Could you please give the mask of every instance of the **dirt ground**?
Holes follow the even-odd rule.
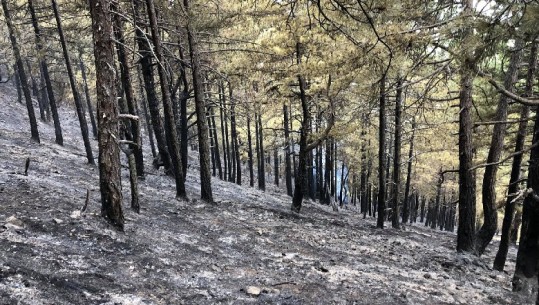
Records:
[[[526,302],[512,293],[510,283],[517,250],[511,249],[505,273],[493,271],[491,267],[497,244],[490,245],[486,255],[480,258],[455,253],[455,233],[433,231],[419,223],[407,226],[404,230],[376,229],[374,219],[363,219],[353,207],[334,212],[328,207],[307,201],[300,216],[289,211],[290,200],[282,190],[271,185],[266,192],[214,179],[212,183],[217,205],[209,205],[199,201],[197,165],[191,166],[187,178],[188,202],[174,199],[174,181],[152,168],[150,160],[146,160],[147,176],[140,184],[142,212],[137,214],[128,209],[129,191],[126,169],[123,173],[126,225],[125,233],[117,232],[98,216],[100,211],[97,167],[87,164],[74,110],[64,107],[61,114],[66,146],[55,145],[52,123],[39,123],[43,144],[31,143],[25,108],[17,103],[13,89],[0,84],[0,304],[352,304],[522,304]],[[81,214],[88,189],[90,193],[89,209]],[[28,176],[23,175],[25,159],[31,159]],[[196,152],[191,152],[191,163],[196,164]]]

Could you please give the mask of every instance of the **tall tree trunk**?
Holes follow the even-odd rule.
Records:
[[[101,200],[101,214],[120,230],[124,228],[124,220],[122,208],[122,200],[120,166],[120,156],[118,142],[119,137],[118,116],[118,107],[116,93],[116,85],[114,65],[109,64],[114,62],[114,53],[112,27],[110,15],[110,0],[90,0],[90,9],[94,42],[94,50],[96,73],[96,82],[98,106],[98,117],[99,131],[98,135],[99,149],[98,161],[99,165]]]
[[[220,179],[223,180],[223,173],[221,161],[220,151],[219,146],[219,142],[215,118],[214,108],[212,106],[210,109],[210,118],[212,125],[213,136],[212,137],[214,140],[214,145],[215,157],[216,165],[218,170],[218,174]]]
[[[482,189],[482,198],[484,219],[483,224],[477,233],[476,238],[476,250],[479,255],[483,254],[486,248],[492,239],[497,229],[497,223],[498,215],[496,207],[496,191],[495,191],[498,166],[497,162],[499,161],[502,153],[507,126],[503,123],[496,123],[494,126],[483,180]],[[512,52],[509,66],[505,76],[504,87],[512,91],[513,85],[517,81],[519,67],[521,60],[521,49],[523,46],[522,41],[518,38],[515,48]],[[498,122],[502,122],[507,120],[508,110],[508,99],[505,95],[500,94],[497,111],[494,120]]]
[[[163,121],[160,114],[159,105],[155,85],[152,59],[153,55],[147,34],[142,31],[146,24],[142,17],[141,13],[143,8],[142,4],[142,0],[131,0],[133,1],[135,21],[136,25],[135,32],[139,51],[141,55],[140,63],[148,105],[159,154],[157,160],[162,162],[167,174],[172,175],[173,173],[172,162],[171,158],[165,137],[165,133],[163,125]]]
[[[249,114],[247,117],[247,122],[248,142],[248,162],[250,177],[250,187],[254,187],[254,168],[253,152],[252,145],[251,126],[251,122]]]
[[[472,117],[472,96],[475,62],[471,51],[465,48],[464,61],[461,65],[460,70],[459,123],[459,222],[457,234],[457,252],[475,252],[475,225],[476,211],[475,178],[472,171],[473,153],[472,130],[473,126]],[[464,5],[463,17],[470,17],[473,13],[473,0],[465,0]],[[463,31],[463,45],[469,42],[473,37],[473,28],[465,28]]]
[[[49,105],[51,109],[55,131],[55,142],[59,145],[63,145],[63,137],[59,115],[58,113],[56,100],[52,86],[52,81],[51,83],[48,67],[45,56],[41,56],[40,59],[40,64],[43,77],[45,84]],[[43,48],[41,38],[41,34],[34,8],[32,0],[29,0],[30,13],[32,17],[32,21],[36,38],[36,46],[39,53],[43,52]]]
[[[14,74],[15,82],[15,86],[17,90],[17,95],[18,99],[17,100],[19,104],[22,104],[23,92],[21,84],[21,80],[20,75],[18,71],[17,64],[14,65],[15,75]]]
[[[187,29],[188,41],[190,52],[193,80],[193,84],[195,99],[195,107],[197,118],[198,137],[199,147],[200,174],[201,186],[201,199],[207,202],[213,202],[213,197],[211,183],[211,177],[209,157],[209,151],[208,128],[205,118],[205,102],[203,96],[203,81],[200,60],[200,56],[191,18],[194,18],[190,13],[189,4],[189,0],[184,0],[184,5],[187,16]]]
[[[442,169],[440,169],[438,180],[438,182],[436,186],[436,195],[435,204],[432,210],[432,216],[430,225],[433,230],[437,227],[437,223],[439,214],[441,195],[442,190],[442,186],[444,179]]]
[[[158,30],[157,20],[155,8],[153,0],[146,0],[146,6],[149,19],[152,39],[154,47],[154,51],[158,64],[158,72],[160,80],[160,85],[163,102],[164,114],[164,121],[166,130],[165,134],[172,164],[176,185],[176,197],[181,198],[187,198],[185,187],[184,177],[176,127],[174,121],[174,117],[169,85],[164,65],[165,63],[162,49],[161,40]],[[199,121],[206,122],[203,108],[203,115],[198,117]]]
[[[380,81],[379,126],[379,146],[378,159],[379,163],[378,172],[379,176],[378,195],[378,204],[377,211],[378,209],[377,227],[382,229],[384,228],[385,212],[386,176],[385,178],[386,170],[386,162],[385,158],[386,138],[386,95],[385,88],[386,76],[385,73]]]
[[[515,212],[515,200],[519,187],[520,173],[523,156],[523,154],[516,154],[513,159],[511,172],[505,207],[505,212],[502,227],[501,239],[497,253],[494,262],[494,270],[503,271],[509,247],[510,241],[511,225],[513,221],[513,217]],[[515,153],[522,151],[524,146],[528,124],[529,106],[521,105],[520,120],[515,145]],[[533,93],[533,88],[536,66],[537,68],[537,41],[532,46],[530,53],[526,85],[526,95],[530,97]]]
[[[121,83],[124,90],[128,113],[133,116],[138,116],[137,103],[135,99],[134,92],[132,84],[132,80],[129,69],[129,65],[125,48],[125,40],[124,36],[123,25],[119,15],[115,14],[113,17],[113,23],[115,37],[117,41],[116,46],[120,68]],[[136,174],[139,178],[144,176],[144,167],[142,145],[140,130],[140,120],[130,120],[129,124],[128,124],[133,141],[136,145],[132,149],[136,164]],[[89,101],[89,94],[87,93],[90,117],[94,116],[91,112],[91,105]],[[81,70],[84,71],[84,67],[81,59]],[[113,9],[117,8],[115,4],[113,4]]]
[[[274,182],[276,186],[279,186],[279,161],[278,150],[276,146],[273,151],[274,151],[273,157],[274,161]]]
[[[333,169],[332,160],[333,160],[332,155],[333,157],[332,149],[333,145],[332,144],[332,138],[328,138],[327,140],[326,138],[325,159],[325,166],[324,181],[325,196],[323,202],[325,204],[330,204],[332,191],[331,192],[333,182],[332,175],[332,167]]]
[[[407,222],[410,214],[410,205],[407,203],[410,203],[410,187],[411,183],[412,165],[414,150],[414,144],[415,130],[416,128],[415,115],[412,119],[412,134],[410,140],[409,152],[408,156],[407,165],[407,173],[405,189],[404,204],[402,219],[402,222],[405,223]]]
[[[83,107],[77,87],[67,47],[67,45],[63,31],[60,14],[55,0],[51,0],[59,35],[62,48],[63,55],[65,62],[69,80],[76,108],[78,118],[81,130],[81,132],[86,152],[87,159],[89,164],[95,164],[92,151],[88,133],[88,128],[86,119]]]
[[[219,98],[220,108],[220,116],[221,134],[221,138],[223,150],[223,158],[224,172],[224,176],[223,180],[228,180],[229,167],[228,166],[228,159],[229,157],[225,140],[225,137],[229,137],[226,133],[225,126],[225,119],[224,112],[223,108],[225,107],[225,100],[222,82],[220,81],[218,85]]]
[[[303,120],[301,125],[299,145],[298,166],[295,179],[295,185],[291,210],[298,213],[299,213],[301,208],[307,176],[307,160],[308,156],[307,145],[307,140],[309,136],[308,131],[310,127],[310,123],[311,119],[310,115],[308,102],[305,90],[306,85],[302,75],[298,75],[298,78],[300,90],[300,96],[302,108]]]
[[[20,51],[19,45],[16,38],[15,33],[15,28],[14,28],[10,13],[7,6],[7,0],[1,0],[4,13],[5,21],[8,28],[10,41],[15,59],[21,87],[24,94],[27,109],[29,118],[31,134],[31,139],[39,143],[40,141],[37,122],[33,105],[31,97],[31,94],[26,75]]]
[[[48,97],[47,89],[46,84],[44,73],[45,75],[45,73],[42,68],[41,63],[41,59],[38,60],[40,60],[39,64],[40,76],[40,97],[44,104],[45,116],[45,120],[46,122],[50,122],[51,118],[51,114],[50,103]]]
[[[259,156],[260,164],[259,162],[258,183],[258,188],[262,190],[265,190],[265,156],[264,145],[263,141],[264,141],[263,131],[261,118],[261,114],[258,114],[257,121],[256,123],[258,127],[257,130],[258,130],[258,134],[257,139],[258,137],[259,151]]]
[[[137,69],[137,73],[139,84],[139,96],[140,102],[142,105],[143,114],[145,118],[145,127],[148,134],[149,141],[152,153],[152,157],[155,158],[157,157],[157,154],[154,141],[154,136],[152,124],[148,109],[147,101],[144,95],[144,91],[142,79],[140,73],[140,69]]]
[[[393,172],[393,176],[392,209],[393,207],[392,216],[392,228],[400,228],[400,219],[399,198],[401,178],[400,177],[401,146],[402,120],[402,105],[403,101],[402,92],[402,87],[403,81],[400,77],[397,81],[395,116],[395,134],[394,147]]]
[[[235,173],[236,175],[235,180],[236,184],[241,185],[242,170],[241,169],[241,163],[239,147],[239,140],[238,136],[236,123],[235,104],[232,97],[232,90],[231,83],[229,83],[229,99],[231,102],[231,115],[230,119],[231,121],[231,133],[234,149],[233,148],[234,155],[231,157],[236,161],[232,163],[236,165]]]
[[[513,281],[513,291],[524,291],[528,293],[531,285],[535,291],[538,283],[537,274],[538,269],[537,264],[539,257],[539,222],[536,220],[539,219],[539,144],[539,115],[539,111],[536,110],[536,115],[532,142],[535,146],[531,149],[528,169],[527,190],[524,200],[522,216],[522,227],[521,231]]]
[[[93,109],[91,102],[89,90],[87,82],[87,79],[86,68],[82,59],[82,50],[83,49],[79,50],[79,66],[81,71],[83,82],[86,102],[88,111],[90,118],[92,129],[92,133],[95,139],[96,137],[97,139],[97,127]]]
[[[41,121],[46,121],[45,112],[43,102],[39,93],[39,87],[32,71],[32,67],[27,57],[25,61],[28,69],[28,74],[30,78],[31,84],[31,89],[32,95],[36,100],[38,103],[38,108],[40,116]]]
[[[285,102],[283,105],[283,110],[284,120],[283,122],[285,138],[285,148],[284,146],[285,154],[285,182],[288,196],[293,196],[292,183],[292,170],[290,146],[291,145],[290,140],[289,119],[288,114],[288,110]]]

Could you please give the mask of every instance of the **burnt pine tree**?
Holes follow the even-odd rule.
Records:
[[[64,34],[62,25],[61,18],[57,5],[56,0],[51,0],[54,14],[57,26],[57,28],[62,48],[63,55],[66,67],[71,88],[74,100],[81,131],[82,136],[85,148],[87,159],[89,164],[95,164],[92,151],[88,133],[88,128],[86,118],[83,107],[80,97],[70,59],[66,40]]]
[[[402,90],[403,90],[402,86],[403,82],[401,77],[397,81],[396,101],[395,106],[395,136],[394,143],[393,176],[392,209],[393,207],[392,218],[392,228],[400,228],[400,219],[399,198],[401,178],[400,174],[401,144],[402,122]]]
[[[205,104],[203,90],[203,80],[200,59],[200,54],[198,49],[198,45],[191,18],[194,18],[190,13],[189,0],[183,0],[187,21],[187,30],[188,42],[190,53],[193,80],[193,84],[195,99],[195,109],[197,117],[197,122],[199,149],[200,172],[201,186],[201,199],[207,202],[213,202],[213,197],[211,183],[210,157],[208,127],[205,118]]]
[[[156,13],[153,0],[146,0],[147,11],[150,23],[151,34],[153,42],[155,55],[158,62],[157,67],[160,80],[160,85],[163,102],[165,127],[165,134],[172,164],[176,185],[176,197],[181,198],[186,198],[187,196],[185,189],[185,185],[181,158],[177,132],[174,120],[174,116],[170,92],[169,83],[166,75],[164,59],[160,36],[158,30]],[[205,122],[205,116],[203,116],[198,118]]]
[[[293,196],[292,181],[292,170],[290,146],[291,145],[290,140],[289,119],[288,114],[288,110],[285,102],[283,105],[283,112],[284,118],[283,122],[284,130],[285,141],[284,145],[285,163],[285,182],[288,196]]]
[[[495,189],[498,164],[503,150],[504,140],[507,128],[505,122],[508,115],[508,106],[509,98],[501,93],[494,121],[496,121],[493,130],[482,186],[482,199],[484,215],[484,221],[476,236],[476,252],[481,256],[492,239],[498,227],[497,223],[498,215],[496,205],[496,193]],[[508,69],[505,74],[504,87],[511,91],[516,80],[517,80],[523,44],[519,38],[512,52]]]
[[[500,244],[494,262],[494,270],[503,271],[510,243],[511,227],[515,212],[515,200],[519,186],[520,175],[523,154],[518,153],[524,149],[524,144],[528,125],[529,107],[525,105],[522,105],[514,152],[516,153],[513,159],[509,184],[505,206],[505,212],[503,220]],[[536,66],[537,68],[537,42],[534,42],[531,48],[526,81],[526,96],[531,96],[533,92],[533,88]]]
[[[86,70],[82,57],[83,51],[82,53],[82,49],[80,49],[79,52],[79,66],[82,76],[84,88],[85,97],[88,111],[92,128],[92,133],[95,139],[97,136],[97,126],[91,101],[88,85]]]
[[[250,179],[250,186],[253,187],[254,185],[254,167],[252,142],[251,127],[251,120],[249,115],[247,115],[247,124],[248,144],[248,163]]]
[[[385,212],[385,208],[386,180],[385,176],[386,174],[386,161],[385,157],[386,135],[386,88],[385,90],[386,75],[384,74],[380,81],[379,116],[379,144],[378,159],[379,163],[378,170],[379,179],[378,184],[378,198],[377,211],[378,209],[377,227],[382,229],[384,228]]]
[[[19,46],[17,39],[15,35],[15,30],[7,4],[7,0],[1,0],[2,8],[4,12],[5,21],[8,28],[9,33],[9,37],[11,44],[16,63],[17,70],[18,72],[20,85],[24,94],[27,109],[29,118],[31,134],[32,139],[39,143],[40,141],[37,122],[33,105],[31,97],[31,93],[24,68]]]
[[[94,42],[94,52],[96,72],[97,103],[99,134],[98,132],[99,152],[98,160],[99,166],[101,201],[102,203],[101,214],[117,228],[123,231],[124,219],[122,208],[121,177],[120,172],[120,157],[118,141],[119,137],[118,106],[116,94],[116,83],[114,65],[109,64],[114,62],[114,49],[111,17],[110,10],[111,0],[90,0],[90,9]]]
[[[410,140],[409,152],[408,156],[407,165],[407,174],[405,186],[404,203],[402,217],[402,222],[405,223],[407,222],[410,214],[412,200],[410,200],[410,189],[412,169],[412,163],[414,151],[414,144],[415,130],[416,128],[415,115],[412,119],[412,132]]]
[[[457,251],[462,252],[475,252],[475,228],[476,208],[475,185],[475,178],[472,169],[473,154],[472,131],[473,126],[472,117],[472,94],[474,74],[476,62],[473,52],[470,48],[463,48],[463,58],[460,67],[459,123],[459,220],[457,234]],[[473,0],[465,0],[462,18],[470,18],[473,14]],[[471,39],[473,39],[473,29],[466,26],[463,30],[463,35],[462,44],[469,44]]]

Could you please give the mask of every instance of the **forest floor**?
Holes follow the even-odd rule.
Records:
[[[150,159],[146,161],[147,178],[140,182],[141,214],[135,213],[128,208],[129,193],[127,170],[123,170],[126,225],[123,233],[115,231],[99,216],[100,210],[97,167],[87,164],[74,110],[63,108],[61,114],[66,146],[55,145],[53,124],[40,122],[41,144],[30,141],[25,106],[16,103],[14,91],[0,84],[0,304],[352,304],[524,304],[512,291],[510,285],[516,250],[511,248],[505,273],[493,271],[491,267],[497,244],[492,244],[482,258],[455,253],[455,233],[435,231],[418,224],[408,225],[402,230],[376,229],[374,218],[363,219],[353,207],[335,212],[327,206],[306,202],[300,215],[290,212],[290,199],[283,190],[270,185],[266,192],[213,179],[213,187],[216,205],[205,204],[199,200],[198,175],[196,165],[190,167],[187,178],[188,202],[174,199],[174,181],[151,167]],[[89,209],[81,214],[88,189],[90,193]],[[27,177],[23,174],[26,157],[31,160]],[[196,153],[192,151],[191,163],[196,164]],[[92,142],[97,157],[96,142]]]

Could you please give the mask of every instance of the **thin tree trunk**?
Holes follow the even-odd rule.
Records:
[[[213,202],[213,197],[211,183],[211,177],[209,157],[209,151],[208,128],[205,118],[205,102],[203,98],[203,93],[202,74],[200,60],[200,56],[191,18],[189,6],[189,0],[184,0],[184,6],[188,17],[187,20],[187,31],[193,77],[193,83],[195,99],[195,107],[197,118],[198,137],[199,147],[200,174],[201,186],[201,199],[207,202]]]
[[[50,102],[49,102],[46,84],[45,78],[44,74],[45,74],[41,65],[41,58],[39,63],[40,77],[40,97],[43,102],[45,114],[45,121],[50,123],[51,115]]]
[[[250,177],[250,186],[254,188],[254,165],[252,144],[251,127],[251,122],[249,114],[247,117],[247,122],[248,142],[248,162]]]
[[[378,172],[379,176],[378,197],[378,204],[377,211],[378,209],[377,227],[382,229],[384,228],[385,212],[386,177],[385,179],[386,169],[385,159],[386,135],[386,96],[385,87],[386,77],[384,74],[380,82],[380,100],[379,111],[379,146],[378,159],[379,163]]]
[[[494,126],[483,180],[482,189],[482,197],[484,221],[476,236],[476,250],[479,255],[483,254],[486,248],[492,239],[497,229],[497,223],[498,215],[496,207],[496,191],[495,191],[498,166],[497,164],[501,156],[503,150],[504,140],[507,128],[506,124],[497,122]],[[504,87],[512,91],[513,85],[516,81],[518,76],[518,67],[521,61],[521,49],[523,45],[521,40],[517,40],[515,48],[512,52],[508,70],[505,75]],[[494,120],[500,122],[506,121],[508,113],[508,99],[505,95],[500,94],[496,115]]]
[[[235,180],[236,184],[241,185],[242,181],[241,180],[242,174],[241,167],[241,163],[239,147],[239,142],[236,123],[235,104],[232,99],[232,88],[229,82],[229,99],[231,102],[231,118],[230,116],[231,124],[231,134],[234,148],[233,150],[234,154],[232,157],[235,162],[233,163],[236,167],[235,172],[236,175]]]
[[[262,124],[261,118],[261,114],[258,114],[257,121],[256,123],[258,127],[258,137],[257,135],[259,146],[259,150],[258,150],[260,155],[259,159],[260,161],[259,165],[258,180],[258,188],[262,190],[265,190],[265,154],[263,142],[264,140]]]
[[[20,54],[20,50],[15,33],[15,29],[13,25],[10,12],[7,6],[7,0],[1,0],[4,13],[5,21],[8,28],[10,41],[15,59],[20,82],[25,99],[29,118],[31,134],[31,139],[39,143],[40,141],[37,122],[34,109],[29,86],[27,80],[21,55]]]
[[[101,215],[107,219],[121,231],[124,227],[124,220],[122,208],[121,176],[120,171],[120,151],[117,140],[119,138],[117,93],[114,66],[109,63],[114,62],[114,53],[112,27],[109,8],[111,4],[109,0],[90,0],[90,11],[92,18],[92,24],[94,43],[94,52],[96,72],[96,82],[98,106],[98,116],[99,132],[98,136],[99,148],[99,165],[101,200]]]
[[[120,68],[121,83],[124,90],[128,113],[133,116],[138,116],[137,103],[135,99],[131,76],[129,70],[129,66],[126,53],[123,26],[119,15],[115,14],[113,17],[115,37],[117,41],[116,46]],[[144,167],[142,145],[140,130],[140,124],[139,120],[130,120],[129,125],[131,134],[133,141],[137,145],[131,149],[136,162],[136,173],[138,177],[144,177]],[[89,94],[87,93],[90,117],[94,116],[91,112],[91,105],[89,101]],[[81,70],[84,71],[84,67],[81,59]],[[117,6],[113,4],[113,10]]]
[[[149,39],[146,34],[142,30],[146,25],[142,19],[141,12],[143,8],[141,4],[141,0],[133,0],[135,21],[136,25],[135,30],[138,47],[141,54],[140,62],[148,106],[159,153],[157,159],[157,164],[162,163],[167,174],[172,175],[173,173],[172,162],[171,158],[165,137],[165,133],[163,125],[163,121],[160,114],[159,105],[155,86],[152,58],[153,54],[150,45]]]
[[[401,180],[400,175],[401,144],[402,122],[402,105],[403,101],[402,92],[402,87],[403,81],[400,77],[397,81],[396,101],[395,112],[395,136],[394,147],[393,172],[393,176],[392,209],[393,207],[392,216],[392,227],[397,229],[400,228],[400,218],[399,197]]]
[[[214,108],[212,106],[210,109],[210,116],[212,124],[213,137],[214,141],[214,146],[216,165],[218,170],[218,174],[220,179],[223,180],[223,171],[221,161],[220,151],[219,146],[219,142],[215,118]]]
[[[77,87],[67,47],[67,45],[63,31],[60,14],[55,0],[51,0],[59,35],[66,67],[75,104],[84,144],[89,165],[90,164],[95,164],[92,151],[88,133],[88,128],[86,119],[83,107]]]
[[[176,127],[174,121],[174,117],[169,85],[164,65],[165,63],[162,49],[161,40],[158,30],[156,14],[155,8],[153,0],[146,0],[146,6],[149,19],[152,39],[154,47],[154,51],[158,64],[158,72],[160,80],[160,85],[163,102],[164,114],[164,121],[166,130],[165,134],[172,164],[176,185],[176,198],[186,198],[187,196],[185,188],[184,176]],[[204,113],[198,117],[199,121],[206,123]]]
[[[79,50],[79,66],[81,71],[83,82],[86,102],[88,111],[90,118],[92,129],[92,133],[95,139],[96,137],[97,139],[97,126],[91,101],[87,80],[86,68],[82,59],[82,50]]]
[[[137,73],[139,84],[139,96],[142,106],[143,114],[145,118],[146,127],[145,125],[145,127],[148,133],[148,136],[152,153],[152,157],[155,158],[157,157],[157,153],[156,148],[154,142],[154,136],[152,124],[148,109],[147,101],[144,95],[143,83],[141,77],[140,73],[140,69],[137,69]]]
[[[38,108],[40,116],[41,121],[46,121],[45,112],[43,102],[39,93],[39,87],[32,71],[32,67],[27,57],[25,61],[28,69],[28,73],[31,81],[31,89],[32,95],[36,100],[38,103]]]
[[[292,183],[292,170],[290,146],[291,145],[290,140],[289,119],[288,114],[288,110],[285,102],[283,105],[283,110],[284,120],[283,122],[285,138],[285,148],[284,146],[285,154],[285,182],[288,196],[293,196]]]
[[[515,212],[515,204],[514,199],[516,198],[519,185],[521,165],[522,164],[523,154],[516,154],[513,160],[505,208],[505,212],[502,227],[501,239],[497,253],[494,262],[494,270],[503,271],[509,247],[510,241],[511,225],[513,221],[513,217]],[[529,107],[522,104],[520,115],[520,121],[518,129],[514,151],[519,152],[523,150],[528,125]],[[532,47],[529,60],[526,87],[526,95],[528,96],[532,95],[535,72],[537,65],[537,43],[535,42]]]
[[[412,119],[412,134],[410,140],[409,152],[408,156],[407,165],[407,175],[406,180],[404,202],[405,202],[403,210],[402,223],[406,223],[408,220],[410,212],[410,207],[408,203],[412,202],[409,197],[410,197],[411,173],[412,175],[412,165],[414,150],[414,144],[415,130],[416,128],[415,115]]]
[[[279,167],[278,150],[276,146],[274,149],[273,160],[274,158],[274,184],[277,186],[279,186]]]
[[[228,166],[228,158],[229,158],[226,146],[225,137],[229,137],[226,133],[225,126],[225,119],[224,112],[223,108],[225,107],[225,99],[224,95],[222,82],[219,82],[218,87],[220,107],[220,116],[221,134],[221,138],[223,150],[223,159],[224,171],[223,180],[228,180],[229,167]]]
[[[17,64],[14,65],[15,75],[14,74],[15,82],[15,87],[16,85],[18,99],[17,99],[19,104],[20,104],[24,103],[22,101],[23,95],[21,83],[20,75],[18,71]]]
[[[41,56],[39,60],[39,65],[41,66],[41,70],[43,74],[43,78],[45,81],[45,86],[47,90],[47,95],[49,99],[49,104],[51,109],[52,115],[52,119],[54,123],[54,132],[56,144],[60,145],[64,145],[64,138],[62,134],[62,127],[60,123],[60,117],[58,114],[58,109],[56,106],[56,100],[53,89],[46,58],[45,56]],[[41,31],[37,22],[37,18],[33,4],[33,0],[28,0],[28,6],[30,10],[30,14],[32,17],[32,25],[34,28],[34,32],[36,36],[36,45],[38,53],[43,52],[43,43],[41,39]]]

